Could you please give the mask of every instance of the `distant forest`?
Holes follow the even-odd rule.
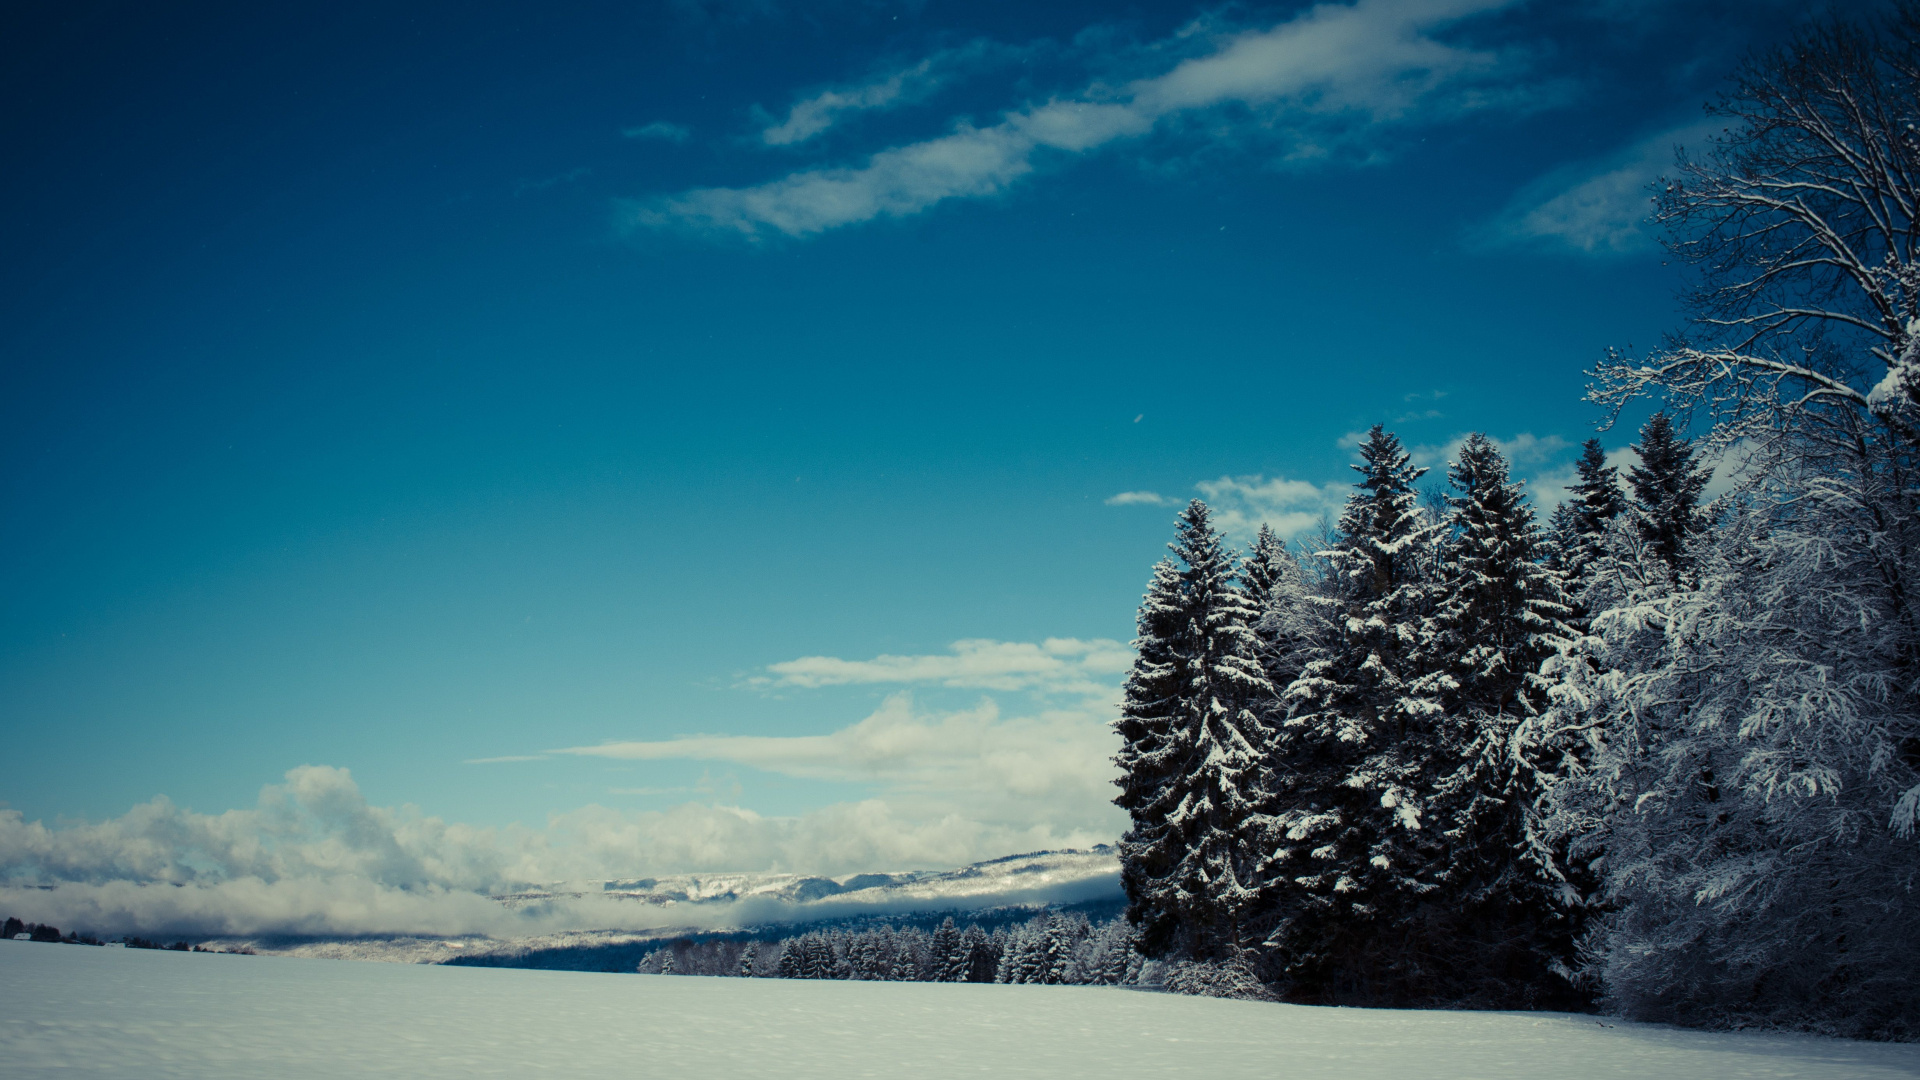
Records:
[[[1609,353],[1588,375],[1606,428],[1641,401],[1654,405],[1622,474],[1590,440],[1573,486],[1542,523],[1493,439],[1468,436],[1434,487],[1393,434],[1375,426],[1359,446],[1358,480],[1338,521],[1294,547],[1264,529],[1248,551],[1233,551],[1200,501],[1180,514],[1171,557],[1155,566],[1138,618],[1138,658],[1124,688],[1121,804],[1133,822],[1120,847],[1129,918],[1145,955],[1212,967],[1223,987],[1254,982],[1289,1000],[1361,1005],[1612,1009],[1634,1018],[1710,1026],[1778,1026],[1876,1038],[1920,1037],[1920,848],[1920,179],[1920,9],[1909,3],[1881,24],[1827,23],[1745,63],[1709,112],[1726,126],[1704,154],[1680,157],[1653,197],[1671,256],[1692,268],[1691,327],[1648,356]],[[1707,498],[1716,461],[1725,493]]]
[[[871,925],[816,929],[772,940],[743,939],[680,940],[653,949],[638,962],[638,973],[780,978],[1064,985],[1148,986],[1174,992],[1260,998],[1270,997],[1268,989],[1244,977],[1225,982],[1214,965],[1150,960],[1140,952],[1137,931],[1124,915],[1097,920],[1080,911],[1001,912],[985,926],[972,920],[962,928],[951,915],[930,929],[881,921]]]
[[[23,939],[34,942],[103,946],[111,944],[134,948],[158,950],[204,952],[215,951],[253,955],[253,949],[213,950],[191,944],[183,940],[164,945],[159,942],[136,936],[130,936],[114,941],[104,941],[91,934],[68,930],[63,934],[58,927],[48,924],[30,923],[8,916],[0,924],[0,940]]]

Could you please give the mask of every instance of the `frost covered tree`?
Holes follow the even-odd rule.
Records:
[[[1157,564],[1138,616],[1137,657],[1124,687],[1121,717],[1114,725],[1122,739],[1118,804],[1129,812],[1133,823],[1119,844],[1122,879],[1129,901],[1128,917],[1141,928],[1144,950],[1204,957],[1230,953],[1242,947],[1244,923],[1256,906],[1267,847],[1259,815],[1269,734],[1254,708],[1273,693],[1256,656],[1255,609],[1235,582],[1235,556],[1212,526],[1207,505],[1196,499],[1179,516],[1172,557]]]
[[[1920,678],[1920,461],[1920,141],[1920,9],[1904,4],[1883,24],[1823,23],[1748,61],[1710,110],[1726,127],[1702,155],[1682,156],[1656,203],[1673,252],[1695,268],[1694,331],[1642,361],[1615,354],[1598,368],[1591,399],[1615,412],[1644,395],[1709,422],[1699,444],[1711,454],[1737,448],[1744,470],[1716,525],[1685,540],[1683,580],[1664,580],[1677,530],[1615,530],[1607,570],[1590,576],[1591,631],[1548,665],[1557,682],[1547,741],[1584,742],[1576,767],[1554,788],[1548,821],[1599,875],[1599,899],[1613,911],[1594,940],[1593,970],[1616,1005],[1634,1017],[1713,1025],[1780,1024],[1854,1035],[1911,1038],[1920,1033],[1920,914],[1912,897],[1920,866],[1914,833],[1920,804]]]

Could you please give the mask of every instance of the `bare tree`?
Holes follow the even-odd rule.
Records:
[[[1669,232],[1668,250],[1700,271],[1691,296],[1696,332],[1639,362],[1616,352],[1598,367],[1588,395],[1615,413],[1635,397],[1658,391],[1677,410],[1709,409],[1720,444],[1803,426],[1809,420],[1856,441],[1862,413],[1898,425],[1911,440],[1920,403],[1920,360],[1914,355],[1920,299],[1920,10],[1908,3],[1884,28],[1833,22],[1747,61],[1709,112],[1729,125],[1702,156],[1679,155],[1675,174],[1661,182],[1654,220]]]

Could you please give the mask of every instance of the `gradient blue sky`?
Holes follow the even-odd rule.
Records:
[[[946,844],[875,848],[899,863],[1112,832],[1099,776],[1115,652],[1122,641],[1178,501],[1206,490],[1240,529],[1264,517],[1297,526],[1342,496],[1352,431],[1386,421],[1436,465],[1459,435],[1481,429],[1512,445],[1520,472],[1552,487],[1593,425],[1581,375],[1607,345],[1649,345],[1676,325],[1675,274],[1639,228],[1649,182],[1742,51],[1789,30],[1804,4],[1361,0],[1353,4],[744,3],[52,5],[17,13],[0,49],[0,246],[0,727],[0,799],[30,822],[105,821],[158,794],[205,814],[245,806],[297,765],[346,768],[366,802],[494,828],[604,807],[604,820],[666,830],[685,804],[827,823],[863,807]],[[706,864],[766,862],[763,850],[720,846]],[[638,743],[619,756],[552,750]]]

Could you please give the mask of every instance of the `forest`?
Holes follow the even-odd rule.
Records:
[[[1920,1037],[1916,822],[1920,807],[1920,175],[1920,19],[1909,5],[1880,23],[1830,21],[1746,62],[1707,111],[1725,126],[1704,152],[1680,156],[1653,195],[1653,219],[1688,274],[1687,325],[1651,353],[1608,352],[1588,374],[1601,432],[1640,416],[1632,454],[1609,459],[1599,438],[1586,442],[1577,481],[1542,521],[1492,438],[1466,437],[1438,484],[1382,426],[1366,434],[1345,510],[1317,536],[1289,544],[1267,530],[1238,552],[1197,500],[1180,513],[1171,556],[1155,566],[1138,615],[1138,657],[1123,690],[1120,804],[1132,817],[1120,850],[1130,921],[1146,956],[1198,965],[1226,987],[1256,984],[1292,1001],[1384,1006],[1605,1009],[1631,1018],[1712,1027],[1783,1027],[1889,1040]]]

